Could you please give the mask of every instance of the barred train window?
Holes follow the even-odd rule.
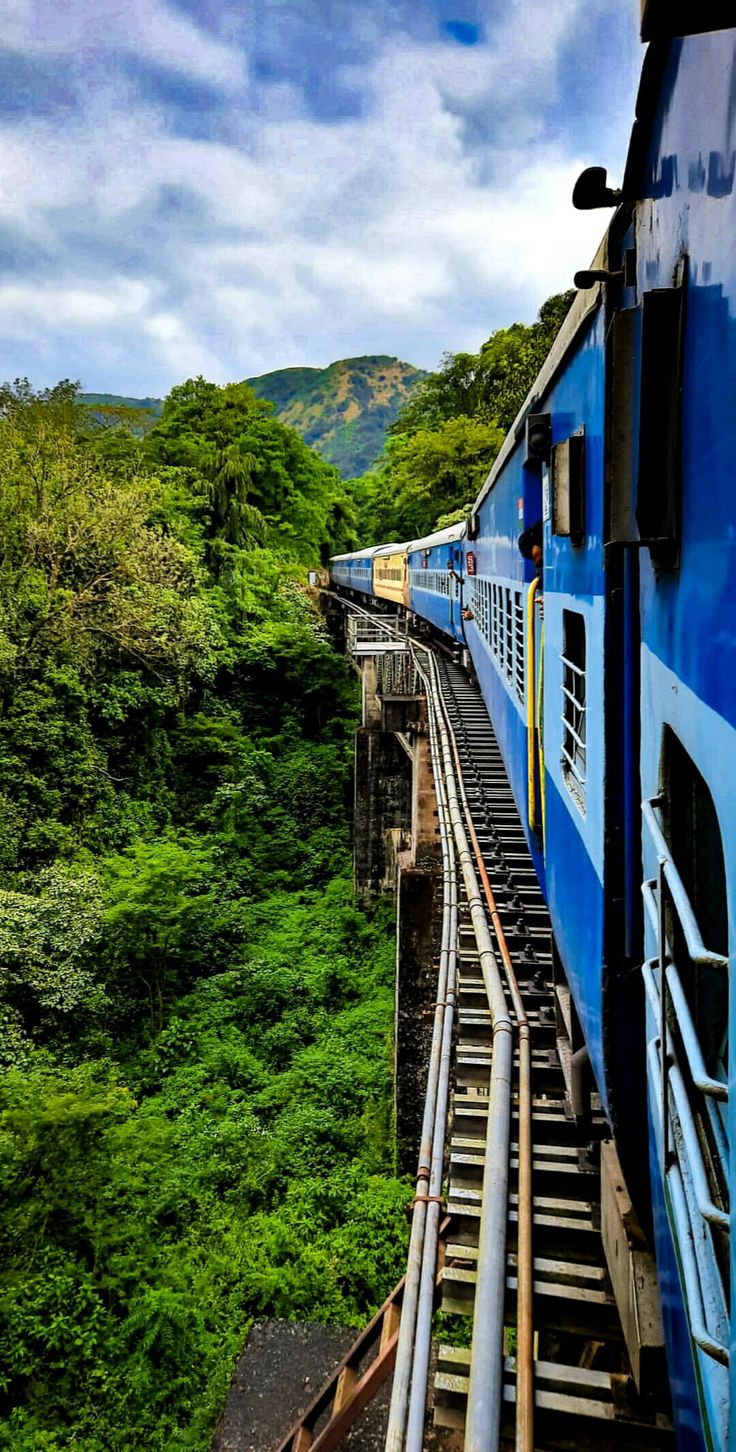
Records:
[[[719,821],[712,795],[703,777],[671,728],[665,726],[661,767],[664,796],[665,831],[674,861],[694,910],[702,937],[708,949],[728,955],[728,922],[726,873]],[[695,965],[690,961],[679,920],[674,915],[669,925],[674,952],[697,1028],[704,1059],[709,1072],[727,1083],[728,1063],[728,974],[721,968]]]
[[[520,702],[524,703],[524,646],[525,642],[524,633],[524,609],[522,592],[517,590],[514,596],[515,644],[515,677],[516,693]]]
[[[513,655],[514,638],[513,607],[514,592],[507,587],[505,593],[506,619],[505,625],[506,645],[505,674],[510,683],[513,679],[514,668]]]
[[[564,781],[582,811],[585,806],[586,771],[586,642],[584,617],[576,611],[563,610],[562,690],[563,700],[562,720],[563,726],[562,751],[562,765]]]

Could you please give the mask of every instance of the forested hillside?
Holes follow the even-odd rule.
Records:
[[[283,424],[294,429],[324,460],[334,465],[344,478],[360,475],[373,465],[385,445],[387,431],[427,374],[391,356],[368,356],[337,361],[325,368],[299,367],[280,369],[245,381],[258,398],[270,403]],[[126,410],[131,416],[128,421],[143,431],[161,414],[162,400],[150,398],[138,399],[109,394],[82,393],[79,400],[92,409],[99,421],[109,425],[125,421]]]
[[[205,1449],[250,1317],[260,1313],[361,1322],[402,1272],[406,1187],[392,1178],[389,1104],[393,953],[390,924],[356,909],[349,874],[349,790],[357,692],[346,665],[333,651],[303,583],[304,567],[347,539],[349,512],[340,478],[241,385],[221,389],[197,379],[174,389],[149,436],[101,427],[66,384],[37,396],[23,383],[0,392],[0,753],[1,1181],[0,1445],[17,1452]]]
[[[516,324],[493,333],[477,354],[447,354],[440,370],[427,376],[389,429],[385,450],[377,468],[365,477],[351,481],[360,545],[417,538],[466,516],[546,356],[575,295],[569,292],[551,297],[541,308],[538,319],[533,325]]]
[[[340,360],[323,369],[301,368],[284,369],[247,380],[257,396],[272,402],[281,421],[293,428],[327,461],[335,465],[345,479],[364,473],[375,463],[383,448],[388,430],[425,377],[425,373],[393,357],[369,356]]]

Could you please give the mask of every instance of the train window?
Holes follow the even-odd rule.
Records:
[[[675,864],[693,908],[701,935],[708,950],[728,955],[728,925],[725,862],[716,808],[707,784],[674,732],[666,726],[662,750],[663,810],[665,831]],[[667,926],[673,953],[691,1009],[704,1059],[709,1072],[726,1083],[728,1066],[728,976],[722,968],[693,965],[689,958],[679,920],[674,912]]]
[[[647,291],[642,297],[639,441],[636,506],[636,520],[641,540],[649,546],[654,566],[659,569],[674,569],[679,562],[681,399],[684,305],[684,285],[672,288]],[[661,365],[664,358],[670,360],[666,368]],[[684,263],[681,270],[684,282]]]
[[[515,648],[515,680],[517,697],[522,704],[525,698],[524,685],[524,610],[522,592],[517,589],[514,593]]]
[[[506,646],[504,667],[507,680],[512,682],[513,674],[514,625],[513,618],[513,593],[510,588],[506,587],[505,592],[505,640]]]
[[[498,596],[502,588],[495,584],[491,586],[491,603],[492,625],[491,648],[497,660],[501,654],[501,619],[499,619]]]
[[[580,809],[585,809],[587,749],[586,718],[586,641],[584,617],[577,611],[563,610],[562,693],[563,697],[562,722],[562,769],[565,782]]]
[[[585,434],[582,428],[574,434],[554,446],[552,450],[552,532],[557,535],[569,537],[573,545],[582,544],[585,534]]]

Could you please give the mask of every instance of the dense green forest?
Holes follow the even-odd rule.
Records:
[[[370,355],[338,360],[324,368],[296,367],[281,369],[244,380],[257,397],[271,403],[280,420],[295,431],[323,459],[333,464],[345,478],[368,471],[382,452],[388,429],[426,374],[419,369],[387,355]],[[140,430],[151,427],[162,411],[163,401],[153,398],[138,399],[111,394],[85,393],[79,397],[101,419],[112,420],[124,410],[137,412]]]
[[[304,581],[307,567],[357,543],[419,536],[469,507],[568,308],[569,294],[546,303],[536,324],[498,331],[476,355],[447,356],[394,421],[380,467],[350,487],[242,383],[221,388],[196,378],[174,389],[152,425],[124,403],[84,408],[72,383],[36,394],[24,381],[0,389],[0,969],[0,1366],[0,1446],[18,1452],[204,1451],[250,1320],[260,1313],[361,1322],[403,1271],[406,1185],[394,1177],[390,1112],[393,935],[386,909],[367,916],[353,901],[349,855],[351,760],[358,694],[345,662],[333,649]]]
[[[389,1104],[393,929],[382,910],[368,918],[354,903],[349,873],[349,799],[356,688],[303,585],[305,567],[351,539],[350,511],[340,479],[242,385],[220,388],[197,379],[172,390],[155,429],[141,437],[80,407],[70,384],[37,395],[24,383],[0,390],[0,791],[1,1139],[0,1445],[17,1452],[205,1449],[250,1318],[270,1314],[361,1322],[402,1272],[406,1186],[393,1178]]]
[[[385,450],[375,469],[362,478],[351,481],[360,545],[414,539],[466,516],[530,388],[569,309],[574,292],[552,296],[543,304],[537,321],[531,325],[517,324],[494,332],[477,353],[447,354],[440,369],[426,377],[389,429]]]

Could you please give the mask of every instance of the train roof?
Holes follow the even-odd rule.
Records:
[[[340,554],[330,557],[330,563],[340,562],[347,560],[371,557],[376,552],[377,546],[371,546],[358,551],[349,552]]]
[[[591,288],[579,290],[535,381],[506,437],[499,453],[474,503],[472,513],[476,513],[495,483],[508,459],[523,438],[526,415],[539,408],[550,385],[572,349],[581,331],[600,304],[603,296],[601,283],[597,281]],[[608,236],[607,231],[591,264],[591,270],[607,270]]]
[[[395,542],[382,545],[374,549],[373,553],[375,557],[404,552],[407,552],[409,546],[408,542]]]
[[[467,521],[464,520],[426,536],[416,539],[409,544],[408,548],[409,552],[420,549],[427,549],[445,544],[453,543],[464,538],[467,530]]]

